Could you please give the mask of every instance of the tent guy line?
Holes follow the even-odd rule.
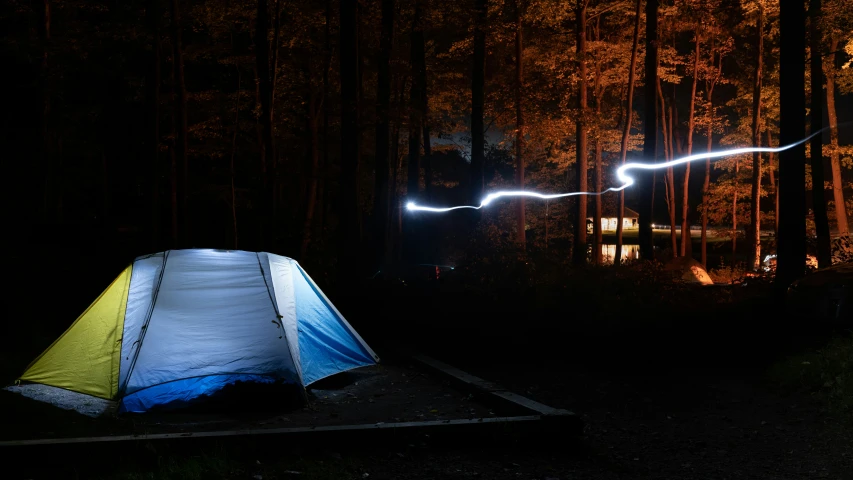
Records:
[[[661,163],[641,163],[635,162],[627,163],[619,167],[616,172],[618,180],[623,183],[619,186],[609,188],[601,192],[575,192],[548,194],[522,190],[508,191],[499,191],[488,194],[478,206],[470,205],[462,205],[450,207],[434,207],[417,205],[415,202],[411,201],[406,204],[407,211],[423,211],[437,213],[443,213],[460,209],[471,209],[478,210],[489,205],[494,200],[505,197],[526,197],[546,200],[583,195],[602,195],[609,192],[618,192],[634,184],[635,180],[625,172],[636,169],[653,170],[667,168],[703,159],[717,159],[728,156],[758,152],[763,153],[777,153],[801,145],[831,127],[826,127],[813,133],[800,141],[785,146],[775,147],[748,147],[696,154]]]

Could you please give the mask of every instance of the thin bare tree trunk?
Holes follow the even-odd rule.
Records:
[[[475,0],[474,3],[472,73],[471,93],[472,97],[471,110],[471,145],[472,143],[470,174],[471,201],[475,206],[481,202],[484,191],[485,133],[484,120],[485,82],[485,60],[486,54],[485,33],[487,18],[487,0]],[[478,218],[476,214],[471,218]]]
[[[415,5],[415,11],[412,22],[410,49],[410,59],[412,74],[409,104],[409,158],[407,182],[407,201],[413,201],[417,199],[420,188],[421,144],[423,114],[422,109],[423,88],[422,77],[419,70],[424,67],[420,61],[423,44],[423,32],[420,25],[421,5],[419,0]]]
[[[778,232],[778,208],[779,204],[778,199],[778,191],[775,172],[776,168],[775,163],[775,156],[772,152],[768,154],[768,161],[769,179],[774,198],[774,239],[777,238]],[[772,148],[772,136],[769,127],[766,132],[766,143],[767,147]]]
[[[701,262],[703,267],[707,268],[707,231],[708,217],[707,212],[710,195],[710,159],[706,159],[705,164],[705,172],[702,192],[703,196],[703,204],[701,221],[702,225],[701,232]],[[712,150],[713,136],[713,129],[711,124],[709,123],[706,134],[707,136],[707,150],[709,154]],[[709,90],[709,98],[711,96]]]
[[[838,119],[835,100],[835,70],[834,65],[835,53],[826,57],[824,63],[826,82],[827,111],[830,128],[830,153],[834,202],[835,206],[837,227],[839,236],[849,236],[850,234],[847,214],[843,191],[843,183],[838,143]],[[831,39],[829,52],[834,52],[838,51],[839,39],[835,37]]]
[[[149,125],[151,129],[150,138],[151,145],[149,150],[151,165],[151,246],[154,251],[159,250],[160,240],[160,158],[159,154],[160,132],[160,87],[161,83],[160,18],[161,13],[157,0],[149,0],[146,5],[146,18],[152,37],[152,55],[147,88],[149,115],[150,113]]]
[[[189,189],[187,108],[187,96],[185,87],[183,57],[181,35],[181,24],[178,0],[171,0],[172,20],[172,35],[175,91],[177,95],[175,108],[177,112],[176,147],[177,158],[180,163],[180,199],[181,203],[180,214],[182,220],[181,225],[183,233],[181,243],[186,246],[191,246],[191,226],[189,208]]]
[[[232,149],[230,161],[230,177],[231,199],[232,226],[233,230],[233,247],[235,250],[239,248],[238,237],[238,228],[236,208],[235,168],[236,143],[239,126],[239,115],[241,92],[241,79],[240,70],[238,66],[237,71],[238,75],[237,96],[235,103],[235,110],[234,131],[232,137]]]
[[[402,246],[401,225],[396,225],[399,216],[395,213],[400,204],[400,196],[398,190],[398,183],[402,170],[402,157],[399,152],[402,117],[402,113],[404,106],[404,96],[407,80],[404,76],[398,76],[396,83],[396,89],[391,127],[389,160],[391,172],[391,179],[388,186],[388,195],[389,201],[387,215],[389,245],[387,259],[387,265],[391,265],[398,260]],[[390,228],[395,224],[396,228]]]
[[[642,0],[637,0],[635,8],[635,18],[632,51],[629,72],[627,90],[628,90],[627,99],[625,122],[622,134],[621,147],[621,164],[624,165],[626,161],[628,144],[633,116],[633,97],[635,82],[635,74],[636,62],[638,51],[640,18],[641,16],[640,12]],[[616,237],[617,235],[614,259],[614,264],[618,266],[621,262],[623,243],[624,199],[624,190],[619,190],[619,200],[617,228]]]
[[[516,66],[516,83],[515,87],[516,111],[516,181],[519,186],[519,190],[524,190],[525,177],[523,152],[524,148],[524,126],[522,102],[523,98],[523,66],[522,9],[521,0],[515,0],[516,16],[515,34]],[[522,253],[526,250],[525,198],[521,197],[517,202],[517,237]]]
[[[664,183],[665,183],[665,198],[667,203],[670,226],[670,235],[672,254],[673,259],[678,256],[678,245],[676,227],[675,195],[674,172],[672,167],[668,167],[666,171]],[[657,92],[660,103],[660,114],[661,128],[663,135],[664,156],[667,162],[673,158],[671,135],[672,135],[672,116],[671,105],[669,115],[666,114],[667,108],[661,86],[659,77],[657,80]]]
[[[324,141],[322,161],[320,171],[324,173],[329,164],[330,139],[329,128],[329,75],[332,60],[330,24],[331,20],[331,0],[325,0],[324,17],[324,56],[323,79],[323,137]],[[318,180],[318,206],[317,213],[319,218],[316,223],[318,235],[322,233],[326,219],[326,210],[328,202],[326,200],[326,176],[322,175]]]
[[[49,219],[53,215],[52,196],[55,186],[55,175],[49,148],[50,114],[51,107],[48,77],[49,44],[51,37],[51,12],[49,0],[34,0],[33,5],[34,9],[39,17],[37,30],[39,39],[39,46],[41,59],[37,79],[38,84],[39,118],[39,129],[37,139],[37,149],[40,167],[43,171],[42,214],[44,219]]]
[[[179,201],[178,196],[179,183],[178,174],[178,154],[177,149],[178,127],[178,108],[173,108],[170,117],[171,138],[168,142],[170,155],[169,174],[170,222],[170,248],[175,249],[180,247]],[[172,82],[170,82],[170,93],[169,97],[172,104],[176,104],[177,89],[174,80],[177,75],[175,74],[176,64],[173,57],[172,66]]]
[[[697,25],[694,56],[693,77],[691,96],[689,104],[689,112],[687,138],[687,156],[692,155],[693,141],[693,136],[695,125],[695,102],[698,78],[699,61],[701,37],[700,32]],[[685,169],[683,187],[681,233],[682,237],[681,248],[681,256],[688,256],[690,252],[690,245],[692,241],[688,219],[689,203],[689,182],[691,166],[691,162],[686,162]]]
[[[405,87],[405,81],[401,78],[397,83],[397,89],[394,112],[395,112],[391,128],[389,160],[391,164],[391,179],[388,186],[388,206],[386,214],[388,226],[386,256],[386,265],[390,265],[401,259],[400,253],[402,246],[402,218],[401,213],[396,211],[402,207],[398,191],[398,180],[402,167],[402,157],[399,153],[401,122],[401,114],[403,102],[403,91]],[[390,228],[396,224],[396,228]]]
[[[377,80],[377,121],[375,131],[375,147],[376,163],[374,175],[374,198],[373,227],[375,263],[377,268],[381,270],[383,262],[387,257],[387,231],[389,223],[388,211],[390,202],[389,181],[390,169],[389,152],[391,81],[390,62],[393,44],[395,5],[394,0],[381,0],[381,30]]]
[[[594,198],[593,233],[593,257],[595,265],[601,265],[603,260],[602,257],[602,244],[603,236],[601,220],[602,214],[602,199],[601,194],[603,186],[603,165],[601,135],[601,131],[598,131],[593,146],[595,163],[594,170],[594,187],[597,194]],[[601,118],[601,99],[603,92],[601,86],[601,73],[600,64],[596,62],[595,69],[594,91],[596,106],[596,113],[598,118]],[[596,40],[599,40],[598,29],[596,25]]]
[[[760,227],[760,204],[762,171],[761,170],[761,155],[758,151],[752,153],[752,173],[750,221],[750,234],[747,264],[754,270],[759,270],[761,262]],[[760,142],[761,96],[763,57],[763,42],[764,10],[763,3],[759,2],[757,25],[758,40],[756,66],[754,77],[752,123],[752,141],[754,147],[760,147]]]
[[[323,107],[323,101],[321,97],[318,104],[318,99],[313,87],[309,86],[311,89],[309,96],[309,108],[310,114],[309,125],[311,144],[311,168],[308,195],[308,199],[303,228],[303,239],[300,251],[300,259],[307,259],[307,251],[311,238],[311,234],[318,197],[317,193],[318,187],[318,178],[320,174],[320,146],[319,123]]]
[[[587,48],[586,44],[587,12],[587,6],[588,0],[576,0],[577,29],[576,34],[576,50],[578,59],[579,77],[578,108],[579,112],[576,124],[576,191],[583,192],[588,191],[588,136],[585,116],[587,107],[587,73],[586,60]],[[586,263],[587,249],[587,229],[586,225],[587,213],[587,195],[580,195],[576,197],[576,210],[573,249],[573,262],[577,265],[582,265]]]
[[[272,128],[272,91],[268,34],[270,21],[268,0],[258,0],[255,28],[256,65],[258,77],[258,89],[260,100],[260,121],[263,145],[264,145],[262,166],[266,173],[263,176],[263,188],[261,204],[264,214],[261,220],[261,246],[268,245],[271,229],[269,225],[274,224],[273,217],[275,213],[276,170],[274,146]]]
[[[710,159],[706,159],[705,164],[705,171],[703,187],[703,199],[701,241],[701,261],[703,266],[707,268],[707,232],[708,216],[707,211],[710,198]],[[714,115],[713,94],[715,86],[721,75],[722,65],[722,53],[719,56],[719,63],[714,76],[711,80],[706,83],[706,97],[708,104],[708,112],[709,116],[706,134],[707,138],[707,151],[709,154],[712,150],[713,138],[713,119]],[[711,52],[711,61],[712,67],[714,62],[714,50],[712,47]]]
[[[271,52],[272,58],[270,63],[271,67],[270,104],[270,121],[274,124],[274,111],[275,104],[276,86],[278,78],[278,66],[279,62],[281,15],[281,3],[285,0],[275,0],[275,15],[273,19],[273,27],[274,33],[271,45]]]
[[[735,157],[735,164],[733,180],[733,189],[732,212],[732,242],[731,265],[734,268],[736,260],[737,238],[737,216],[738,190],[739,158]]]

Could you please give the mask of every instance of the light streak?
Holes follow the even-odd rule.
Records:
[[[636,181],[626,173],[631,170],[654,170],[667,168],[699,160],[720,158],[734,155],[755,153],[778,153],[803,144],[830,127],[826,127],[813,133],[804,139],[789,145],[777,147],[748,147],[696,154],[661,163],[641,163],[635,162],[627,163],[619,167],[616,172],[617,179],[623,183],[619,186],[609,188],[601,192],[575,192],[547,194],[524,190],[506,191],[499,191],[488,194],[478,206],[472,205],[464,205],[449,207],[434,207],[418,205],[410,200],[405,207],[410,211],[420,211],[442,213],[462,209],[471,209],[478,210],[489,205],[495,200],[506,197],[523,197],[549,200],[581,195],[602,195],[609,192],[617,192],[632,186]]]

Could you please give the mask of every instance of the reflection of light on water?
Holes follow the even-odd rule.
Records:
[[[621,257],[622,261],[639,259],[639,245],[623,244]],[[602,260],[604,264],[612,264],[614,261],[616,253],[616,244],[605,244],[601,246]]]

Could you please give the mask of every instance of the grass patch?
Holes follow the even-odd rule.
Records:
[[[826,346],[818,350],[790,357],[774,365],[769,372],[770,379],[778,386],[785,390],[811,393],[820,396],[826,403],[828,410],[853,424],[853,334],[833,338]]]

